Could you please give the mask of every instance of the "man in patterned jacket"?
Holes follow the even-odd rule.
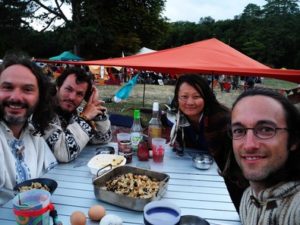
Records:
[[[59,162],[68,162],[74,160],[79,154],[89,141],[92,144],[100,144],[109,142],[112,136],[111,125],[107,115],[107,110],[103,105],[104,102],[98,99],[98,89],[92,85],[92,77],[86,73],[83,69],[76,67],[72,67],[65,70],[56,80],[56,85],[55,106],[56,116],[50,125],[50,127],[45,133],[44,137]],[[82,112],[78,112],[82,105],[83,109]]]
[[[250,187],[246,189],[241,200],[240,211],[241,222],[245,225],[300,225],[300,119],[300,115],[296,108],[289,102],[287,98],[279,93],[265,89],[252,89],[241,94],[237,99],[233,105],[231,119],[231,128],[229,129],[233,143],[233,150],[237,164],[239,165],[244,176],[250,182]],[[238,170],[235,166],[236,169],[231,169],[232,173],[237,174]]]

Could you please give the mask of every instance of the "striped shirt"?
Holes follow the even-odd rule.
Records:
[[[290,181],[292,182],[282,183],[277,185],[260,192],[258,196],[255,196],[254,190],[250,187],[244,192],[241,203],[240,208],[240,213],[241,221],[243,225],[300,225],[300,181]]]

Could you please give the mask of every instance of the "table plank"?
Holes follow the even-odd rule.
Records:
[[[192,165],[191,157],[188,154],[183,157],[175,156],[177,155],[168,148],[163,163],[154,163],[151,158],[148,162],[142,163],[137,161],[135,156],[131,165],[135,166],[138,165],[150,166],[151,170],[167,173],[170,177],[167,190],[163,198],[179,206],[183,215],[195,215],[200,216],[208,220],[211,224],[224,225],[240,225],[239,217],[231,201],[223,179],[218,173],[218,169],[215,163],[209,170],[201,170],[195,169]],[[58,187],[51,199],[55,206],[59,214],[59,218],[65,225],[69,224],[70,215],[77,210],[84,212],[87,216],[88,209],[93,205],[100,204],[106,208],[108,214],[115,214],[121,217],[124,225],[139,225],[143,224],[143,213],[119,207],[96,199],[94,193],[92,182],[94,175],[91,174],[87,165],[88,161],[95,155],[97,146],[87,146],[76,160],[70,163],[64,164],[60,164],[43,176],[48,178],[55,179],[58,183]],[[0,225],[10,225],[15,224],[15,218],[12,211],[12,202],[10,201],[0,208]],[[87,225],[94,225],[99,223],[88,220]],[[116,146],[113,142],[111,146]]]

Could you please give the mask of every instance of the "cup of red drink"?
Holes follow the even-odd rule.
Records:
[[[154,162],[161,162],[163,161],[165,148],[166,140],[165,138],[153,138],[152,141],[152,157]]]
[[[149,152],[148,147],[146,142],[142,141],[141,141],[138,146],[137,154],[139,161],[147,161],[149,158]]]

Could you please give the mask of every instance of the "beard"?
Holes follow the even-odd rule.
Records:
[[[32,107],[26,103],[25,103],[18,101],[3,101],[0,105],[0,118],[4,120],[8,125],[21,125],[25,123],[33,112],[34,112],[35,106],[32,106]],[[23,115],[19,115],[9,114],[5,111],[5,107],[9,107],[10,105],[15,106],[21,107],[22,108],[27,109],[25,114]]]

